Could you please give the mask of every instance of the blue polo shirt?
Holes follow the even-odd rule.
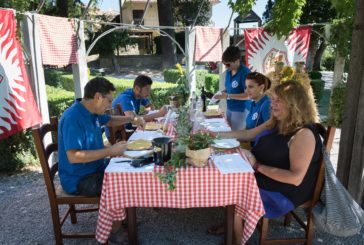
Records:
[[[267,95],[263,96],[258,102],[256,102],[252,100],[247,103],[251,103],[246,107],[249,109],[249,112],[246,119],[246,129],[249,129],[254,128],[268,120],[270,118],[271,108],[271,101]]]
[[[70,163],[68,159],[66,151],[69,150],[96,150],[104,148],[101,129],[101,125],[106,124],[110,119],[110,115],[96,115],[89,112],[78,100],[73,105],[64,112],[60,120],[58,128],[58,144],[59,166],[59,175],[62,187],[68,193],[72,194],[76,192],[79,181],[84,177],[91,174],[104,171],[105,167],[103,159],[87,163]]]
[[[246,85],[245,82],[247,76],[251,71],[245,66],[241,63],[241,64],[236,74],[235,73],[234,77],[229,69],[226,73],[225,82],[225,88],[227,93],[230,94],[240,94],[245,92]],[[245,107],[246,101],[244,100],[239,100],[229,99],[231,100],[227,100],[227,109],[231,111],[243,112],[245,111]]]
[[[123,112],[124,111],[133,111],[137,114],[139,114],[141,104],[142,106],[146,106],[150,104],[150,100],[148,99],[137,99],[134,94],[133,89],[128,89],[121,93],[120,93],[118,97],[114,99],[114,101],[112,103],[112,107],[115,108],[117,104],[121,104]]]

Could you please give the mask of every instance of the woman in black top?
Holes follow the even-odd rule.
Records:
[[[256,172],[255,176],[257,181],[265,210],[265,216],[269,218],[278,217],[289,212],[306,201],[312,196],[319,165],[319,159],[322,143],[318,133],[313,125],[319,120],[316,106],[313,95],[312,90],[307,91],[300,83],[293,81],[287,81],[275,87],[271,98],[271,119],[267,122],[253,129],[227,133],[222,134],[223,137],[235,137],[239,139],[248,140],[255,139],[257,142],[251,153],[248,151],[245,152]],[[240,241],[242,232],[242,223],[239,217],[235,217],[235,237],[236,241]]]

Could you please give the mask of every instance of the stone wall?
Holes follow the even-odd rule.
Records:
[[[161,59],[162,59],[161,55],[125,55],[121,56],[118,56],[117,59],[119,65],[121,69],[126,68],[137,68],[156,69],[161,69],[161,63],[162,65]],[[113,70],[113,67],[111,59],[101,58],[99,60],[99,66],[103,68],[107,68]],[[179,54],[178,58],[178,62],[181,63],[183,56]]]

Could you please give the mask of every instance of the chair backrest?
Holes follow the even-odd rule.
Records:
[[[127,138],[127,134],[124,125],[118,125],[120,126],[116,126],[108,127],[110,135],[109,138],[109,142],[112,144],[114,144],[119,141],[126,141],[128,137]],[[123,114],[122,109],[121,104],[117,104],[115,108],[108,111],[107,112],[108,114],[113,115],[124,115],[124,112]]]
[[[328,125],[327,129],[321,124],[318,123],[314,125],[323,139],[323,145],[325,148],[327,153],[330,153],[332,146],[334,138],[336,128],[329,126]],[[313,198],[312,198],[310,206],[312,207],[318,202],[320,198],[325,176],[325,168],[323,155],[321,154],[320,160],[319,163],[320,164],[319,168],[319,172],[316,181]]]
[[[55,176],[58,171],[58,159],[55,163],[52,160],[50,164],[50,158],[54,156],[54,154],[58,152],[58,119],[52,116],[50,124],[45,124],[40,127],[33,128],[32,132],[34,139],[36,148],[41,165],[48,193],[50,199],[56,197],[55,187],[53,181]],[[51,137],[48,137],[48,133],[51,133]],[[47,144],[50,138],[51,138],[51,142]]]

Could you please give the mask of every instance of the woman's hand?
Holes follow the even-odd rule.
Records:
[[[226,99],[227,99],[227,93],[225,92],[222,92],[215,94],[213,98],[217,100]]]

